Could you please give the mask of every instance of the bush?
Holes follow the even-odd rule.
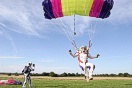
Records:
[[[51,72],[50,71],[49,76],[53,77],[57,77],[58,75],[53,72]]]
[[[19,75],[16,71],[15,76],[19,76]]]
[[[11,73],[7,73],[8,76],[11,76]]]

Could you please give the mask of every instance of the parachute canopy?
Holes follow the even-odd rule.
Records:
[[[110,10],[112,9],[114,2],[113,0],[44,0],[42,3],[43,9],[45,13],[44,14],[45,18],[49,19],[56,18],[60,17],[73,15],[77,14],[78,15],[87,16],[99,18],[104,18],[102,19],[109,17],[110,15]]]

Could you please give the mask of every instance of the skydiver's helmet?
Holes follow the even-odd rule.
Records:
[[[32,62],[29,62],[29,66],[33,65],[32,64]]]
[[[87,50],[87,46],[83,45],[82,44],[81,49]]]
[[[82,46],[81,47],[81,51],[85,53],[89,52],[88,51],[88,47],[84,45]]]

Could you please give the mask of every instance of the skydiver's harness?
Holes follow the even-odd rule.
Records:
[[[31,70],[29,66],[26,66],[23,70],[22,72],[25,74],[28,74],[27,77],[30,75]]]
[[[79,52],[78,50],[77,54],[78,52],[78,59],[79,63],[83,63],[84,62],[80,60],[80,55],[82,52],[83,51]],[[84,53],[87,54],[88,57],[88,49],[87,52]],[[87,60],[86,60],[85,64],[89,61]]]
[[[78,53],[78,59],[79,63],[83,63],[84,62],[80,60],[80,54],[83,53],[79,47],[78,49],[74,40],[73,39],[73,43],[72,43],[77,51],[74,55],[77,53]],[[90,39],[88,47],[85,53],[86,55],[87,53],[87,57],[89,53],[88,50],[92,45],[91,41]],[[89,61],[87,60],[86,60],[85,64]]]

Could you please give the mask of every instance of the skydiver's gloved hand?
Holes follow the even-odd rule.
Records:
[[[33,67],[35,67],[35,64],[33,64]]]
[[[101,55],[97,54],[97,58]]]
[[[69,49],[69,53],[72,53],[71,49],[70,51]]]

